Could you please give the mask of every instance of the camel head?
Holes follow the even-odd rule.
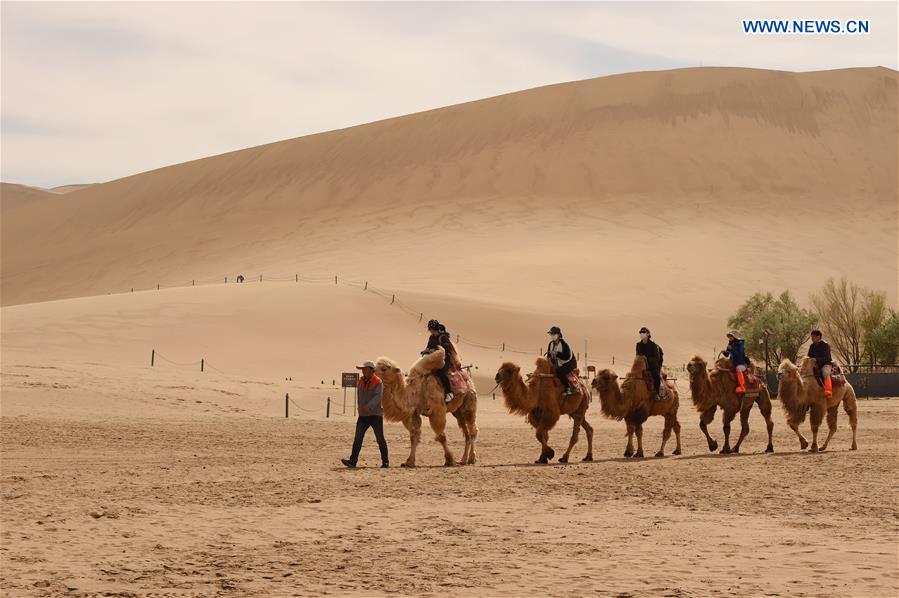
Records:
[[[801,376],[805,377],[814,376],[814,369],[816,365],[816,360],[812,357],[805,357],[799,362],[798,366],[799,372]]]
[[[497,384],[501,384],[505,382],[514,380],[520,376],[520,367],[513,363],[509,362],[504,362],[498,370],[494,379]]]
[[[707,362],[697,355],[694,355],[687,364],[686,368],[689,373],[691,377],[695,375],[701,375],[707,372]]]
[[[401,370],[396,362],[389,358],[385,357],[379,357],[375,363],[375,374],[386,383],[393,383],[401,379],[403,375]]]
[[[788,359],[785,358],[781,363],[778,368],[777,373],[777,377],[779,380],[785,377],[798,377],[799,373],[799,368],[795,365]]]
[[[602,369],[596,373],[591,385],[591,387],[601,393],[609,391],[615,386],[617,386],[618,375],[614,372],[608,369]]]

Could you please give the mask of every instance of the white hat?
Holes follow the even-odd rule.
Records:
[[[356,365],[356,369],[360,369],[367,368],[375,369],[375,363],[369,360],[370,361],[366,361],[360,365]]]

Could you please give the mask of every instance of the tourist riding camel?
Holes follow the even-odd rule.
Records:
[[[563,338],[561,330],[558,326],[552,326],[548,332],[551,338],[546,351],[546,358],[550,360],[554,367],[556,375],[562,384],[564,396],[569,396],[577,392],[577,389],[572,387],[568,379],[570,374],[577,366],[577,362],[574,354],[569,345]]]
[[[833,363],[829,344],[824,340],[821,331],[816,329],[811,332],[811,343],[808,350],[807,356],[815,359],[823,381],[823,388],[824,396],[828,398],[832,397],[833,393],[833,387],[831,375]]]
[[[726,349],[722,353],[725,357],[729,357],[734,365],[737,382],[737,386],[735,392],[740,395],[745,394],[746,385],[745,374],[750,362],[745,352],[745,343],[744,339],[740,338],[737,332],[733,330],[727,333],[728,344]]]
[[[661,378],[661,370],[663,363],[663,351],[655,342],[651,340],[651,331],[645,326],[639,330],[640,338],[636,345],[636,355],[644,357],[646,359],[649,371],[653,381],[654,389],[652,399],[657,401],[662,398],[660,394]]]
[[[445,327],[438,320],[432,319],[427,323],[429,335],[428,341],[426,349],[421,352],[422,356],[428,355],[437,351],[437,349],[442,347],[444,351],[444,362],[442,367],[434,372],[443,387],[445,393],[444,398],[445,403],[450,403],[454,397],[452,386],[449,377],[450,370],[458,363],[458,359],[455,348],[451,342],[450,337]]]

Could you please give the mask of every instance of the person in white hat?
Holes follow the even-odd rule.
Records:
[[[374,374],[375,364],[371,361],[366,361],[362,364],[355,367],[362,372],[357,391],[358,416],[352,450],[350,458],[340,460],[344,465],[350,468],[356,467],[365,434],[369,427],[373,429],[378,445],[383,468],[389,468],[388,449],[383,430],[383,409],[381,404],[383,389],[383,384],[379,377]]]

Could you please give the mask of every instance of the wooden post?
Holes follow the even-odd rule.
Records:
[[[262,282],[262,278],[263,279],[261,274],[260,273],[259,280],[261,282]]]
[[[227,284],[228,280],[227,275],[224,279],[224,283]]]
[[[289,418],[289,393],[285,393],[285,418]]]
[[[423,319],[423,312],[420,312],[419,324]]]
[[[298,274],[295,274],[295,282],[298,282]]]
[[[364,290],[367,290],[368,284],[367,280],[365,283]]]
[[[205,359],[203,358],[201,358],[201,372],[205,371],[204,370],[204,363]]]
[[[192,280],[192,286],[195,286],[195,280]]]
[[[505,343],[502,343],[502,351],[505,352]]]
[[[330,409],[331,401],[330,397],[327,398],[326,409],[326,418],[329,418],[330,416]]]
[[[335,282],[335,285],[339,284],[338,283],[338,278],[336,274],[334,278]]]
[[[346,414],[346,387],[344,387],[343,390],[343,403],[342,414]]]
[[[157,285],[157,290],[161,289],[160,288],[159,282]]]
[[[133,288],[132,286],[131,290],[132,294],[134,292]]]
[[[151,350],[151,367],[153,367],[155,362],[155,349]]]

